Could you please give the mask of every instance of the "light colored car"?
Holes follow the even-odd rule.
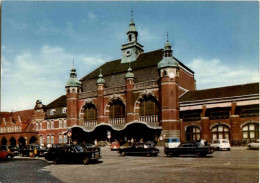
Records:
[[[230,149],[230,144],[228,139],[216,139],[218,140],[213,140],[211,144],[209,145],[212,147],[217,150],[220,150],[227,149],[229,152],[231,148]]]
[[[259,150],[259,141],[258,138],[256,142],[249,143],[248,145],[248,149],[252,149]]]
[[[168,138],[166,139],[165,140],[164,147],[167,148],[175,148],[179,146],[180,144],[180,140],[177,138]]]

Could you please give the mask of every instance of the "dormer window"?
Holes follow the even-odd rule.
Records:
[[[63,115],[65,113],[67,113],[67,108],[65,106],[62,110]]]
[[[56,110],[55,109],[51,109],[50,111],[50,115],[54,115],[56,112]]]

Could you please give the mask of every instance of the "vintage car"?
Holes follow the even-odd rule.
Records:
[[[111,151],[115,150],[119,150],[120,149],[120,145],[118,141],[113,141],[115,142],[112,142],[110,149],[111,147]]]
[[[45,157],[45,159],[49,161],[53,161],[54,164],[65,163],[72,163],[81,162],[85,164],[89,164],[92,161],[96,161],[101,158],[100,149],[101,148],[98,148],[90,150],[81,145],[69,145],[71,146],[67,146],[55,148],[50,148],[48,152]]]
[[[204,146],[199,142],[182,142],[178,147],[174,148],[165,148],[164,152],[168,157],[175,156],[191,154],[193,154],[197,157],[205,156],[214,152],[214,149],[208,146]]]
[[[164,147],[167,148],[174,148],[179,146],[180,145],[180,141],[179,138],[168,138],[166,139],[165,140]]]
[[[19,150],[21,156],[28,156],[33,155],[31,156],[36,156],[40,157],[41,156],[45,156],[46,152],[47,154],[47,150],[46,148],[41,146],[38,144],[29,144],[29,145],[24,147]]]
[[[254,142],[252,142],[248,144],[248,149],[251,150],[259,150],[259,139],[258,139]]]
[[[13,159],[14,155],[14,154],[8,151],[4,150],[0,150],[0,159],[5,160],[9,160]]]
[[[18,147],[11,145],[4,145],[0,146],[0,148],[1,150],[5,150],[12,153],[16,156],[17,155],[19,155],[19,151]]]
[[[228,139],[215,139],[217,140],[213,140],[211,144],[209,145],[216,150],[221,150],[225,149],[229,151],[231,150],[231,147]]]
[[[154,147],[149,147],[144,143],[133,143],[130,147],[126,147],[126,148],[119,149],[118,153],[122,156],[128,155],[132,155],[149,156],[157,156],[159,152],[159,149],[158,149]]]

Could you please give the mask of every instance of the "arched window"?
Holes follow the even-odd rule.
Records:
[[[157,102],[155,98],[147,98],[149,97],[146,98],[141,102],[140,107],[140,116],[144,116],[157,115],[159,114],[159,108]]]
[[[217,125],[219,126],[215,126],[213,129],[212,127],[213,140],[218,139],[229,139],[229,127],[228,127],[224,125]]]
[[[110,119],[119,118],[124,118],[125,116],[125,108],[123,102],[119,100],[117,100],[113,102],[110,107],[110,111],[109,115]]]
[[[189,141],[195,140],[196,141],[200,141],[201,139],[201,131],[199,127],[193,126],[189,126],[188,128],[187,126],[186,133],[186,140]]]
[[[243,139],[258,139],[259,137],[259,124],[255,123],[249,123],[251,124],[244,125],[242,129],[243,133]]]
[[[89,104],[84,107],[85,108],[84,113],[84,121],[92,121],[97,120],[97,111],[94,105],[93,104]]]
[[[133,41],[132,40],[132,35],[130,33],[129,38],[129,42]]]

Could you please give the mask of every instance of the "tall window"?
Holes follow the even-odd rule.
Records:
[[[62,128],[62,120],[60,118],[59,123],[59,128]]]
[[[124,118],[125,116],[125,108],[123,103],[121,102],[123,101],[118,100],[116,101],[114,101],[111,106],[110,109],[110,119],[119,118]]]
[[[88,104],[90,105],[85,106],[84,116],[84,120],[87,121],[92,121],[97,120],[97,114],[96,110],[97,111],[94,105],[92,104]]]
[[[219,126],[215,126],[212,130],[213,138],[213,140],[218,139],[229,139],[229,127],[222,125],[217,125]]]
[[[62,143],[62,135],[59,135],[59,143]]]
[[[40,139],[40,144],[43,144],[43,138],[41,134]]]
[[[67,135],[64,135],[64,143],[67,143]]]
[[[250,123],[252,124],[248,124],[244,126],[243,127],[242,129],[243,133],[243,139],[258,139],[259,137],[259,124],[255,123]]]
[[[42,130],[42,122],[40,122],[40,130]],[[21,132],[21,127],[20,130]]]
[[[66,128],[67,126],[67,121],[65,119],[63,122],[63,128]]]
[[[50,141],[50,136],[48,134],[47,138],[47,142],[49,145]]]
[[[47,121],[47,129],[50,129],[50,123],[51,122]]]
[[[36,130],[38,130],[38,123],[36,121]]]
[[[201,131],[199,127],[193,126],[189,126],[188,128],[187,126],[186,133],[186,139],[187,141],[191,141],[193,140],[197,141],[201,140]]]
[[[159,113],[159,108],[157,103],[155,99],[153,98],[146,98],[141,102],[140,107],[140,116],[158,115]]]
[[[52,134],[51,138],[51,142],[53,145],[54,141],[54,136]]]
[[[54,121],[51,121],[51,129],[55,128],[54,127]]]

